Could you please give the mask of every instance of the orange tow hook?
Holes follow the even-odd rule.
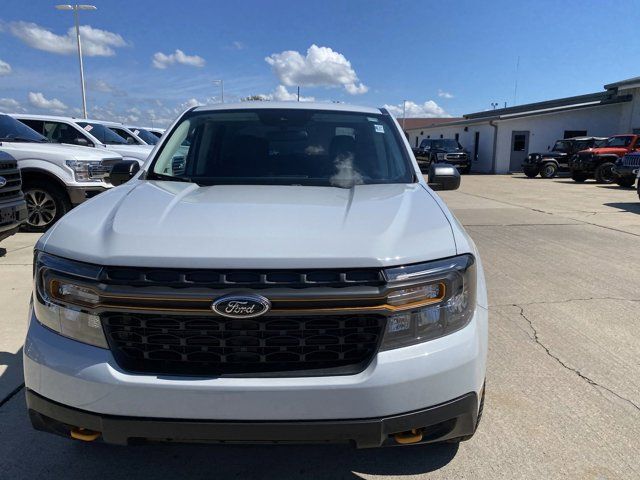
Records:
[[[95,440],[100,436],[100,432],[97,432],[79,427],[75,427],[70,430],[70,436],[75,439],[87,442],[90,442]]]
[[[422,440],[423,434],[421,429],[412,429],[412,430],[404,432],[394,434],[394,438],[397,443],[402,444],[409,444],[416,443]]]

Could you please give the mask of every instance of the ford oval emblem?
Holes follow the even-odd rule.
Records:
[[[0,176],[0,188],[4,187],[7,184],[7,180],[3,177]]]
[[[226,295],[219,298],[212,303],[212,310],[222,316],[232,318],[248,318],[257,317],[266,313],[270,310],[271,304],[269,300],[263,296],[251,294],[244,295]]]

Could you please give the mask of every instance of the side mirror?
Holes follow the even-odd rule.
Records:
[[[138,162],[134,161],[126,160],[114,164],[109,175],[108,179],[110,183],[114,186],[118,186],[127,182],[140,170],[140,166]]]
[[[83,146],[89,146],[89,141],[84,137],[77,137],[74,142],[76,145]]]
[[[135,145],[136,144],[136,140],[132,137],[128,137],[127,140],[127,144],[131,145]]]
[[[431,188],[436,191],[455,190],[459,188],[461,179],[460,174],[457,169],[457,168],[451,165],[442,163],[431,163],[428,174],[428,183]]]

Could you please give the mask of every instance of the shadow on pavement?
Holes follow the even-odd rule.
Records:
[[[16,353],[0,351],[0,366],[3,366],[7,368],[0,374],[0,407],[6,403],[11,397],[15,395],[23,383],[23,372],[22,347]]]
[[[622,210],[633,213],[640,214],[640,200],[635,202],[621,202],[605,203],[604,205]]]

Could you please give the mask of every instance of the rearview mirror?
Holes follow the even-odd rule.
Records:
[[[110,183],[114,186],[118,186],[127,182],[140,170],[140,166],[138,162],[134,161],[126,160],[114,164],[109,175],[108,179]]]
[[[431,188],[436,191],[455,190],[459,188],[461,179],[460,174],[457,169],[457,168],[451,165],[442,163],[432,163],[429,168],[428,177],[428,183]]]

